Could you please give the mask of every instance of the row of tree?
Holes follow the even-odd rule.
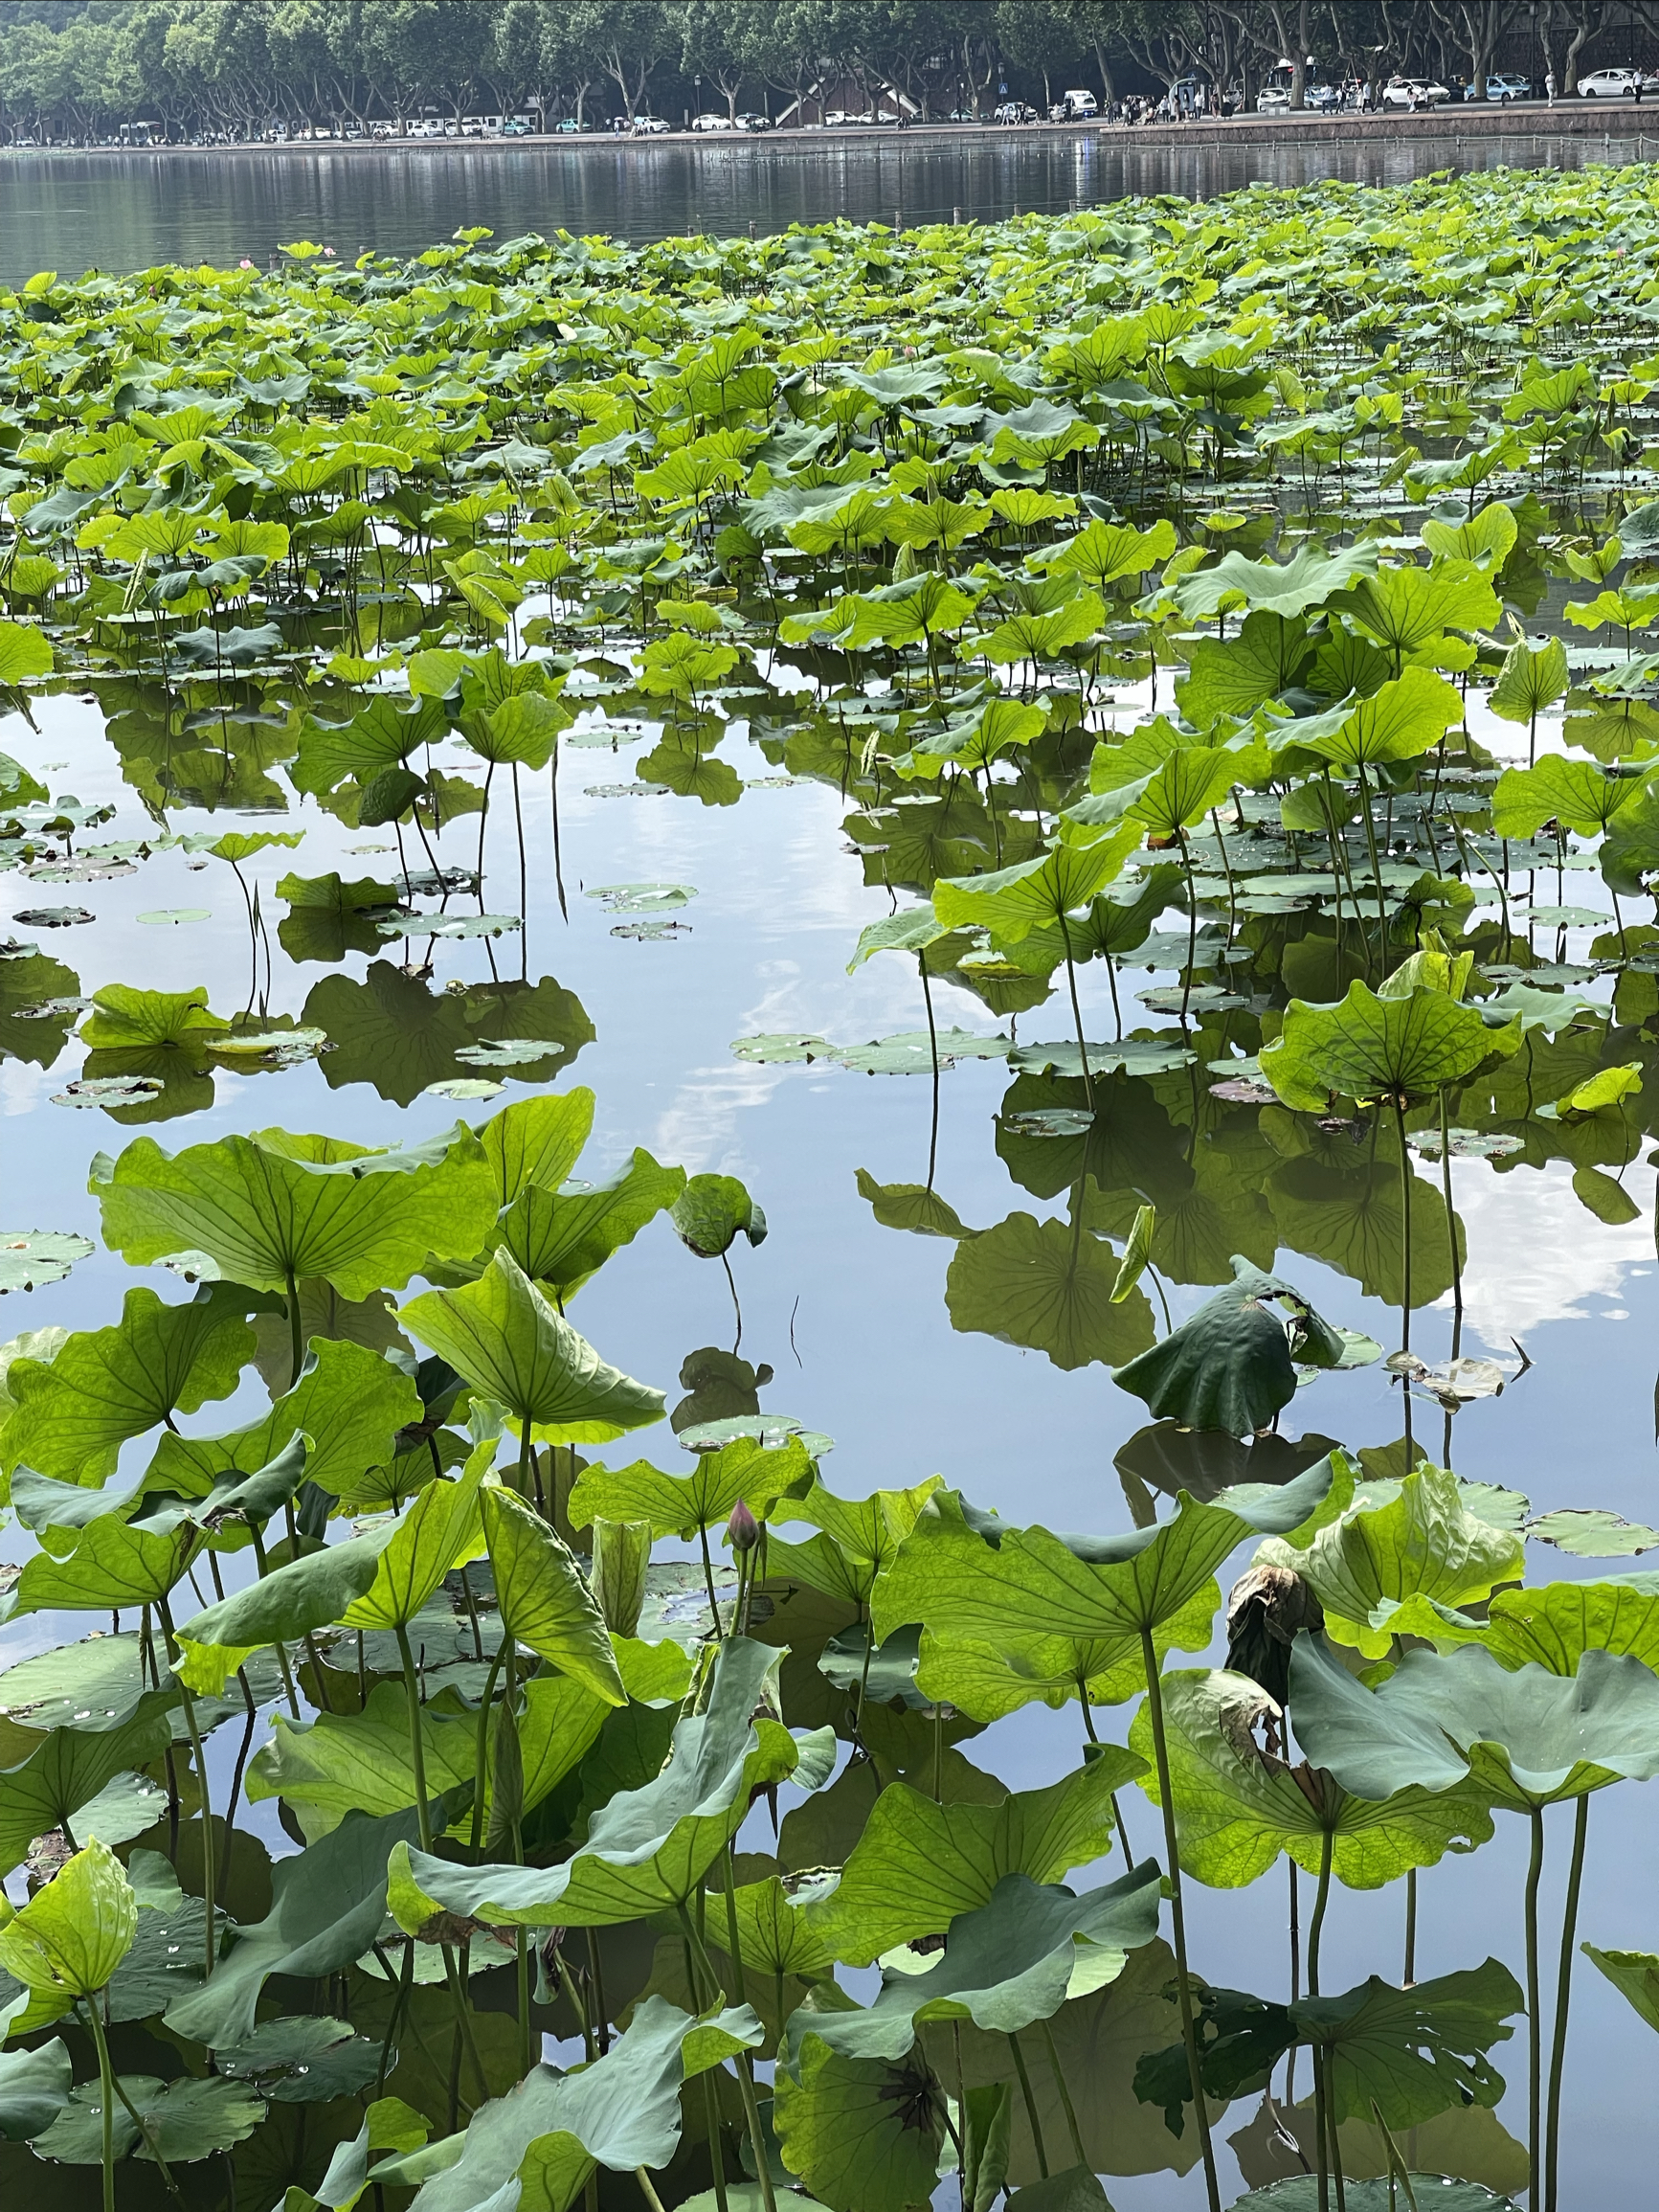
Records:
[[[383,119],[399,127],[423,113],[530,112],[545,120],[744,106],[799,119],[823,104],[870,106],[885,94],[917,118],[987,113],[1007,95],[1049,102],[1071,84],[1090,84],[1110,104],[1130,91],[1158,93],[1186,75],[1247,96],[1282,57],[1294,65],[1293,103],[1300,104],[1311,60],[1325,74],[1379,80],[1397,71],[1481,80],[1491,66],[1516,67],[1570,92],[1581,67],[1639,58],[1659,28],[1659,0],[0,0],[0,120],[11,134],[96,142],[142,121],[168,138],[257,138],[274,127],[343,130]]]

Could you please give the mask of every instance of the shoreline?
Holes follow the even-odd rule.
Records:
[[[684,131],[639,138],[604,131],[523,138],[321,139],[205,145],[0,147],[0,156],[17,163],[72,159],[99,161],[345,157],[360,161],[405,154],[425,158],[458,153],[504,155],[618,152],[650,157],[668,149],[729,154],[738,151],[816,154],[843,144],[929,147],[1077,144],[1101,151],[1142,147],[1319,145],[1383,142],[1602,138],[1608,143],[1650,140],[1659,149],[1659,100],[1647,103],[1581,99],[1576,95],[1550,107],[1538,101],[1503,107],[1448,105],[1424,111],[1373,114],[1245,115],[1158,124],[1047,123],[1008,126],[989,124],[934,124],[783,128],[761,133],[694,134]],[[1654,128],[1641,127],[1650,111]]]

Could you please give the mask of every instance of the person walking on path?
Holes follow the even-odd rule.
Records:
[[[1545,75],[1545,88],[1547,104],[1552,107],[1555,103],[1557,85],[1555,74],[1552,67]]]

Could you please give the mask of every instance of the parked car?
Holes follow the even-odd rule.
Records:
[[[671,126],[662,119],[648,115],[636,115],[631,125],[633,135],[643,136],[669,135]]]
[[[1532,80],[1528,77],[1513,74],[1489,74],[1485,81],[1484,97],[1488,102],[1504,104],[1534,97]],[[1478,101],[1482,96],[1479,86],[1472,81],[1464,89],[1465,102]]]
[[[1290,94],[1288,88],[1277,85],[1266,85],[1257,95],[1255,105],[1257,113],[1283,112],[1289,110],[1290,103]]]
[[[1448,102],[1450,98],[1449,89],[1434,80],[1411,79],[1396,77],[1382,88],[1380,97],[1383,107],[1408,109],[1414,106],[1434,105]]]
[[[1066,121],[1092,120],[1098,117],[1098,102],[1093,92],[1086,88],[1075,88],[1065,91],[1061,104]]]
[[[689,126],[692,132],[701,134],[715,133],[730,133],[735,126],[727,115],[707,111],[693,118]]]
[[[558,135],[567,135],[591,132],[597,128],[596,124],[585,120],[578,121],[575,117],[567,117],[560,120],[553,127],[554,133]]]
[[[1592,72],[1579,79],[1577,89],[1581,97],[1625,99],[1634,98],[1639,83],[1644,97],[1659,92],[1659,77],[1630,68],[1605,68]]]
[[[501,135],[504,137],[520,137],[531,135],[531,124],[524,118],[515,117],[507,120],[501,125]]]
[[[739,114],[736,119],[736,127],[741,131],[755,133],[769,131],[774,127],[771,117],[763,114],[745,112]]]

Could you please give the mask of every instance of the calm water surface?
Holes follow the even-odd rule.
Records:
[[[1098,1365],[1062,1372],[1042,1354],[953,1328],[944,1297],[950,1243],[879,1228],[854,1181],[921,1182],[930,1140],[926,1083],[735,1060],[732,1039],[796,1029],[851,1041],[917,1027],[923,1001],[908,961],[880,959],[846,976],[859,930],[890,909],[842,838],[843,804],[832,787],[785,779],[739,727],[721,753],[751,784],[735,806],[619,793],[648,734],[623,747],[565,745],[559,793],[569,919],[555,897],[548,779],[526,781],[528,900],[523,940],[437,942],[431,991],[520,970],[575,992],[596,1033],[559,1081],[590,1084],[598,1099],[590,1178],[622,1164],[637,1144],[688,1167],[739,1174],[767,1208],[773,1234],[740,1258],[745,1354],[777,1370],[766,1401],[836,1437],[829,1480],[852,1495],[941,1473],[982,1502],[1057,1526],[1122,1526],[1129,1516],[1112,1456],[1145,1415]],[[1253,175],[1403,177],[1417,159],[1446,166],[1446,147],[1160,152],[1086,139],[915,147],[452,150],[379,156],[39,158],[0,163],[0,275],[264,255],[280,237],[408,253],[469,221],[508,233],[563,226],[636,235],[848,216],[994,214],[1154,189],[1213,192]],[[1468,1245],[1466,1351],[1530,1355],[1524,1379],[1459,1417],[1458,1472],[1528,1489],[1536,1508],[1591,1502],[1654,1518],[1654,1343],[1659,1305],[1651,1215],[1611,1228],[1579,1205],[1565,1165],[1497,1176],[1477,1160],[1453,1171]],[[250,958],[240,897],[228,870],[172,848],[121,879],[61,885],[0,876],[0,934],[29,938],[94,982],[117,978],[242,1005]],[[731,1340],[723,1274],[690,1262],[660,1220],[584,1293],[578,1325],[623,1369],[669,1388],[687,1351]],[[424,1140],[475,1109],[429,1095],[395,1104],[391,1028],[382,1084],[313,1061],[274,1077],[216,1073],[198,1113],[152,1132],[168,1149],[277,1122],[370,1142]],[[1617,1994],[1586,1968],[1574,1988],[1576,2055],[1567,2113],[1568,2207],[1636,2203],[1642,2196],[1626,2117],[1648,2104],[1653,2062]],[[7,1221],[100,1233],[87,1162],[133,1133],[58,1101],[83,1055],[73,1036],[51,1066],[0,1062]],[[1524,1824],[1499,1816],[1497,1840],[1472,1866],[1451,1860],[1423,1876],[1420,1960],[1471,1965],[1491,1952],[1516,1967]],[[78,801],[118,810],[91,838],[138,838],[149,826],[92,703],[63,691],[0,727],[0,745]],[[1061,1210],[1014,1185],[993,1140],[1007,1071],[969,1060],[945,1077],[937,1186],[970,1227]],[[1659,1948],[1652,1799],[1631,1784],[1598,1800],[1584,1935],[1595,1943]],[[1197,1963],[1240,1986],[1277,1989],[1284,1974],[1282,1877],[1249,1901],[1188,1885]],[[394,875],[391,831],[352,831],[309,801],[276,826],[305,831],[300,853],[267,852],[251,864],[276,936],[280,874]],[[1402,1899],[1398,1885],[1378,1897],[1341,1890],[1327,1931],[1327,1982],[1340,1988],[1396,1954]],[[1287,1424],[1376,1443],[1399,1433],[1398,1401],[1376,1369],[1316,1382]],[[10,1329],[112,1319],[133,1274],[101,1250],[65,1281],[7,1307]],[[1075,1756],[1072,1718],[1035,1706],[984,1738],[982,1758],[1015,1787],[1048,1778]],[[644,881],[696,887],[683,928],[653,941],[619,935],[595,888]],[[1394,1343],[1399,1317],[1346,1277],[1288,1253],[1284,1268],[1327,1315]],[[518,863],[511,811],[495,808],[487,839],[490,907],[517,909]],[[328,967],[292,960],[278,947],[272,1012],[299,1015]],[[1194,2185],[1167,2176],[1112,2183],[1120,2212],[1191,2204]],[[0,1662],[85,1630],[85,1621],[39,1615],[0,1634]],[[86,908],[91,923],[42,931],[15,914],[59,902]],[[975,1000],[942,990],[940,1018],[987,1031],[996,1026]],[[1432,1359],[1449,1349],[1449,1314],[1428,1310],[1414,1341]],[[1054,1003],[1020,1020],[1021,1038],[1065,1036],[1065,1012]],[[1083,972],[1086,1021],[1111,1018],[1099,962]],[[214,1432],[252,1415],[258,1388],[202,1417]],[[476,816],[445,834],[442,859],[474,857]],[[225,829],[225,815],[169,808],[173,830]],[[1476,735],[1512,754],[1515,732],[1475,711]],[[1514,2042],[1495,2054],[1524,2101],[1525,2059]],[[1130,1811],[1142,1848],[1156,1848],[1150,1806]],[[1600,878],[1581,875],[1566,896],[1604,904]],[[1172,1285],[1177,1320],[1210,1294]],[[1565,1849],[1556,1844],[1549,1913],[1557,1913]],[[372,956],[354,952],[340,966],[361,983]],[[1513,2090],[1504,2116],[1525,2131]]]

